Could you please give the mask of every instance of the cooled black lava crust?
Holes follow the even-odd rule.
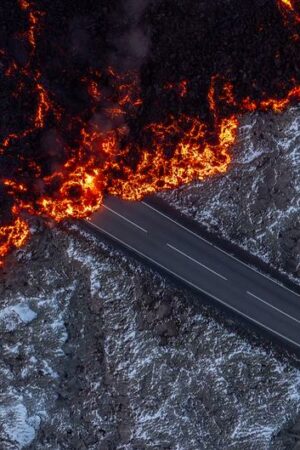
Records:
[[[212,76],[217,74],[223,79],[233,83],[235,95],[238,100],[249,96],[253,99],[284,96],[294,83],[300,83],[300,41],[297,37],[297,30],[291,21],[286,23],[275,0],[155,0],[149,2],[139,27],[148,34],[150,43],[148,52],[137,68],[141,74],[141,81],[143,105],[137,117],[128,118],[132,139],[139,140],[142,127],[149,122],[163,120],[170,114],[178,115],[183,112],[196,115],[208,123],[212,119],[209,111],[207,97]],[[104,0],[97,2],[93,0],[37,0],[31,3],[34,10],[42,12],[37,30],[35,52],[31,49],[27,34],[29,26],[28,14],[17,1],[3,0],[0,5],[0,103],[1,107],[0,142],[10,133],[19,134],[29,126],[37,105],[36,88],[31,76],[25,75],[23,69],[29,66],[32,73],[40,73],[42,83],[62,112],[62,118],[58,122],[52,113],[48,114],[43,128],[36,130],[24,138],[14,139],[8,149],[0,155],[0,179],[8,175],[30,184],[32,176],[31,161],[37,161],[41,167],[41,177],[51,173],[56,166],[68,158],[66,147],[76,148],[79,144],[79,133],[83,123],[87,123],[95,112],[85,85],[82,80],[94,71],[104,72],[112,61],[116,62],[120,53],[118,37],[129,31],[132,23],[130,16],[123,11],[125,3],[118,0]],[[0,181],[0,223],[6,222],[10,216],[11,198]],[[167,83],[177,83],[184,79],[189,81],[188,95],[181,99],[176,92],[164,88]],[[55,150],[47,145],[49,132],[59,135],[60,143]],[[102,88],[110,91],[109,80],[103,75],[101,79]],[[221,116],[232,114],[236,108],[231,106],[220,111]],[[7,72],[13,62],[18,69],[8,76]],[[123,70],[121,62],[117,70]],[[36,189],[36,179],[32,189]]]

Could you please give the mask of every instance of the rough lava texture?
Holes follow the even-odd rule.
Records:
[[[251,342],[232,325],[226,323],[222,313],[203,305],[201,298],[179,288],[110,246],[73,226],[67,231],[37,227],[33,240],[25,250],[10,258],[0,281],[1,392],[0,401],[0,448],[4,450],[30,449],[35,450],[59,449],[122,450],[278,449],[292,448],[293,439],[279,437],[280,430],[295,418],[300,402],[300,372],[285,358],[279,359],[272,350]]]
[[[109,245],[82,232],[74,226],[66,231],[35,226],[35,234],[27,248],[9,258],[0,276],[0,450],[83,450],[291,450],[295,445],[300,428],[297,424],[287,432],[281,432],[294,422],[300,411],[300,373],[291,360],[266,347],[262,337],[253,342],[237,324],[229,324],[221,311],[203,305],[201,298],[179,288]],[[231,169],[226,176],[182,187],[163,196],[174,206],[223,236],[234,241],[295,278],[299,277],[300,230],[299,217],[299,109],[295,108],[281,115],[261,114],[245,116]],[[231,40],[231,26],[216,28],[214,20],[210,20],[207,33],[207,7],[214,9],[213,2],[188,0],[168,0],[152,3],[149,15],[151,46],[148,64],[141,68],[141,84],[148,106],[142,119],[146,122],[166,113],[160,103],[171,113],[181,109],[177,96],[161,94],[161,86],[187,78],[190,83],[189,100],[185,112],[194,112],[206,105],[198,99],[205,97],[216,64],[223,70],[232,59],[231,75],[233,79],[241,66],[242,73],[258,75],[261,88],[273,91],[267,59],[281,80],[290,78],[284,70],[291,67],[282,57],[282,71],[278,69],[272,52],[257,52],[257,48],[271,49],[279,34],[269,27],[262,42],[257,32],[251,34],[253,17],[279,17],[270,1],[221,1],[229,23],[233,19],[249,47],[246,56],[242,40]],[[88,66],[117,59],[121,65],[127,62],[123,54],[123,15],[110,22],[106,19],[117,2],[97,3],[99,14],[90,15],[92,2],[46,1],[53,14],[52,33],[41,48],[43,57],[51,56],[45,80],[72,111],[83,113],[86,96],[78,89],[75,75]],[[141,63],[148,51],[148,42],[141,43],[133,21],[134,33],[124,36]],[[12,120],[18,130],[22,123],[8,91],[2,89],[9,114],[3,114],[3,120]],[[5,1],[2,6],[11,16],[2,23],[4,36],[18,24],[11,14],[11,2]],[[240,96],[253,87],[252,78],[241,77]],[[57,49],[65,49],[62,66],[57,67]],[[13,40],[10,45],[16,57],[22,57],[22,51]],[[112,33],[121,33],[121,40],[111,41],[108,30]],[[283,56],[288,48],[282,31]],[[204,74],[207,78],[202,90],[198,89]],[[98,26],[101,30],[99,40],[93,39]],[[29,149],[39,156],[40,149],[34,145]],[[137,11],[138,0],[127,4]],[[237,6],[243,5],[240,21]],[[28,105],[28,91],[23,90]]]
[[[300,282],[300,140],[299,132],[300,126],[300,107],[295,107],[280,115],[270,114],[255,114],[244,117],[231,168],[225,176],[212,179],[205,182],[196,182],[173,191],[163,193],[162,197],[179,210],[221,236],[236,243],[294,278],[294,281]]]

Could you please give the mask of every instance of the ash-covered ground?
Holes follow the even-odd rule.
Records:
[[[185,214],[199,222],[220,236],[236,243],[278,269],[290,275],[296,282],[300,282],[300,138],[299,134],[300,124],[300,107],[295,107],[282,114],[255,114],[246,116],[243,120],[234,154],[231,168],[226,175],[202,182],[193,183],[162,195],[164,199]]]
[[[300,371],[285,357],[280,357],[271,349],[252,341],[231,323],[227,323],[221,311],[205,306],[199,297],[177,287],[106,243],[73,226],[68,230],[38,228],[30,245],[17,255],[10,257],[0,283],[1,308],[0,313],[1,358],[0,448],[6,450],[28,448],[33,450],[56,449],[122,450],[293,449],[294,439],[280,434],[281,430],[294,422],[300,407]]]

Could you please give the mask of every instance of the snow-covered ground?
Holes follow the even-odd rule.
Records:
[[[0,282],[1,392],[0,421],[0,449],[32,448],[38,450],[72,448],[135,450],[169,449],[173,450],[228,449],[284,449],[283,441],[274,438],[283,426],[295,418],[300,408],[300,371],[286,360],[278,358],[273,352],[249,341],[224,323],[221,312],[202,306],[200,298],[178,288],[160,276],[102,242],[74,227],[68,233],[56,230],[35,235],[30,247],[19,254],[18,261],[12,260]]]
[[[42,422],[48,418],[48,412],[56,400],[55,386],[59,376],[57,372],[61,360],[64,356],[63,346],[67,338],[66,329],[64,325],[63,316],[68,305],[69,297],[74,291],[76,283],[72,282],[64,288],[45,290],[45,285],[55,278],[53,273],[46,271],[44,280],[40,280],[40,289],[35,289],[35,295],[24,294],[20,291],[12,295],[1,295],[0,324],[1,346],[0,371],[1,375],[0,400],[0,449],[7,449],[24,448],[33,441]],[[27,272],[30,278],[34,274]]]

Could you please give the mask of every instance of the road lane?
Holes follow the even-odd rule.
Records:
[[[145,260],[176,277],[188,285],[209,296],[217,302],[225,306],[296,347],[300,348],[300,297],[298,293],[294,292],[223,251],[192,231],[178,223],[171,217],[144,202],[127,202],[114,198],[109,198],[101,209],[91,218],[91,225],[120,244],[134,252]]]
[[[192,257],[186,253],[174,246],[168,243],[166,245],[170,248],[176,252],[180,254],[186,258],[190,260],[204,268],[224,280],[227,281],[227,278],[215,271],[211,268],[200,262],[199,260]]]

